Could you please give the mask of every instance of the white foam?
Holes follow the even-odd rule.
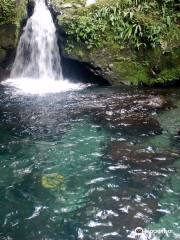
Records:
[[[14,87],[16,92],[20,94],[34,94],[43,95],[49,93],[55,93],[68,91],[73,90],[79,90],[84,88],[88,86],[87,84],[76,83],[72,83],[67,80],[60,80],[44,79],[22,78],[11,78],[1,83],[5,86],[9,86]]]

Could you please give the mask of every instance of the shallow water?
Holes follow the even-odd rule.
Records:
[[[180,229],[179,208],[180,190],[179,186],[180,170],[180,140],[177,133],[180,128],[180,90],[142,90],[127,88],[114,89],[110,87],[106,88],[93,87],[81,90],[42,95],[26,95],[20,94],[11,86],[1,86],[0,97],[0,239],[28,240],[35,239],[72,240],[76,239],[95,240],[114,240],[135,239],[135,227],[140,227],[152,230],[166,228],[172,231],[171,239],[179,239]],[[157,110],[156,108],[150,109],[141,103],[142,99],[152,98],[159,95],[163,95],[169,98],[177,106],[169,109]],[[147,125],[144,120],[139,124],[135,121],[131,122],[127,116],[154,119],[158,120],[163,130],[158,132],[157,123]],[[49,176],[64,176],[63,181],[50,187],[42,182]],[[169,239],[165,234],[150,235],[150,239]],[[149,239],[147,235],[142,235],[140,239]],[[122,120],[118,118],[122,115]],[[156,126],[157,131],[153,131]]]

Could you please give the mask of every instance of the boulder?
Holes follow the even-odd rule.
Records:
[[[94,94],[86,95],[86,99],[81,99],[83,105],[79,108],[72,114],[79,116],[79,114],[86,113],[91,116],[91,120],[98,124],[102,125],[107,128],[107,130],[114,132],[119,132],[133,136],[144,136],[148,135],[161,134],[162,128],[156,116],[156,112],[168,109],[174,107],[172,102],[164,95],[159,95],[157,91],[153,90],[149,91],[142,91],[134,89],[134,93],[131,88],[131,95],[127,94],[127,89],[124,94],[122,89],[119,93],[115,90],[110,93],[107,99],[106,91],[104,88],[102,93],[99,95]],[[92,105],[88,104],[92,100]]]
[[[114,97],[109,95],[108,104],[106,101],[106,107],[98,109],[93,108],[90,112],[94,122],[102,124],[112,131],[120,131],[126,134],[134,135],[159,134],[163,131],[158,121],[151,113],[158,110],[163,110],[173,105],[165,96],[148,94],[144,94],[138,93],[140,94],[136,94],[129,96],[122,96],[124,95]]]

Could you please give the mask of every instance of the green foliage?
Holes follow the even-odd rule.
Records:
[[[11,23],[15,21],[16,17],[16,1],[14,0],[8,1],[10,0],[1,0],[0,3],[0,25],[5,23],[8,24],[6,23]]]
[[[70,23],[66,24],[66,20],[64,22],[68,35],[69,47],[73,47],[72,43],[76,42],[79,44],[83,45],[88,49],[102,46],[105,42],[110,40],[121,45],[128,45],[137,49],[141,47],[155,48],[157,46],[161,46],[162,40],[165,34],[168,32],[172,25],[177,19],[177,12],[174,10],[177,6],[175,0],[161,0],[157,1],[143,0],[119,0],[104,4],[100,4],[84,10],[82,13],[77,12]]]
[[[19,25],[19,24],[22,19],[26,14],[26,8],[27,0],[0,0],[0,25],[7,24],[12,24]]]

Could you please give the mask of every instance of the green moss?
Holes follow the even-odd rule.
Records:
[[[142,82],[144,83],[145,82],[148,84],[150,80],[149,77],[146,67],[143,66],[132,61],[125,60],[120,62],[115,62],[113,63],[114,69],[113,69],[117,74],[117,75],[121,76],[121,78],[119,82],[129,83],[135,85]],[[118,85],[118,80],[117,83]]]
[[[0,3],[0,25],[9,24],[17,24],[17,26],[25,13],[26,0],[1,0]]]
[[[11,48],[15,48],[17,43],[18,38],[21,24],[22,20],[26,14],[26,5],[27,1],[25,0],[1,0],[0,3],[0,47],[7,48],[5,49]]]
[[[146,83],[144,84],[152,85],[157,82],[171,81],[175,79],[179,78],[179,54],[176,49],[179,49],[180,37],[180,29],[179,29],[177,13],[173,8],[173,4],[165,3],[159,5],[157,1],[140,1],[113,0],[109,1],[103,0],[99,0],[98,3],[87,8],[74,9],[69,16],[66,15],[58,19],[63,26],[67,34],[67,44],[65,50],[66,53],[82,61],[88,61],[99,67],[106,73],[110,63],[113,67],[106,77],[114,85],[118,84],[123,81],[123,82],[135,84]]]
[[[160,71],[155,78],[154,80],[153,78],[153,82],[162,83],[166,83],[171,81],[178,80],[180,76],[180,49],[178,48],[174,49],[172,51],[162,55],[161,57],[161,61],[159,63],[159,67]]]
[[[14,23],[16,20],[16,1],[1,0],[0,3],[0,23],[1,25],[7,23],[7,24],[12,23]]]

